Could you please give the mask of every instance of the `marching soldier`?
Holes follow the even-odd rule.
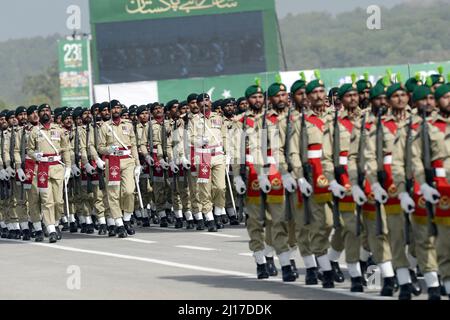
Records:
[[[28,156],[37,162],[37,172],[35,172],[37,180],[37,185],[41,202],[41,210],[43,217],[43,221],[49,235],[49,243],[55,243],[60,237],[57,231],[60,216],[56,209],[63,201],[63,183],[70,178],[71,170],[70,145],[66,135],[63,130],[57,124],[51,123],[51,109],[49,105],[45,104],[38,107],[39,118],[40,122],[38,126],[34,127],[27,143],[27,148]]]
[[[106,187],[108,202],[111,212],[111,218],[114,219],[119,238],[124,238],[128,235],[134,235],[135,231],[131,225],[131,218],[134,211],[134,199],[135,181],[138,181],[142,169],[139,162],[134,131],[130,121],[121,119],[120,115],[122,107],[119,101],[113,99],[110,103],[111,120],[103,124],[99,133],[99,143],[98,152],[106,157]]]

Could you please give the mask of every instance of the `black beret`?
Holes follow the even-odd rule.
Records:
[[[210,97],[207,93],[203,93],[197,96],[197,102],[202,102],[206,99],[210,99]]]
[[[129,107],[129,112],[132,116],[132,114],[137,114],[138,107],[137,105],[133,105]]]
[[[109,105],[110,110],[113,108],[117,106],[122,106],[120,102],[117,100],[112,100]]]
[[[124,114],[129,114],[129,110],[127,108],[123,108],[121,112],[121,116],[126,115]]]
[[[75,119],[82,116],[84,110],[82,109],[84,108],[78,107],[73,111],[72,115],[74,119]]]
[[[20,106],[16,109],[15,114],[17,116],[22,113],[25,112],[27,112],[27,110],[24,106]]]
[[[197,100],[198,95],[194,93],[190,94],[187,98],[187,103],[189,103],[194,100]]]
[[[236,102],[237,105],[239,106],[242,102],[246,101],[246,98],[244,97],[240,97]]]
[[[144,112],[145,111],[147,111],[147,107],[146,105],[142,105],[138,107],[136,113],[138,116]]]
[[[64,121],[69,117],[72,117],[73,116],[72,112],[67,111],[63,111],[65,112],[62,112],[61,116],[61,120]]]
[[[217,109],[222,107],[223,100],[222,99],[218,99],[220,100],[217,100],[212,103],[212,107],[211,108],[213,111]]]
[[[100,104],[98,103],[96,103],[92,105],[90,111],[91,109],[91,113],[94,114],[95,109],[98,109],[96,108],[100,109]]]
[[[179,108],[181,108],[187,106],[187,101],[182,101],[181,103],[180,101]]]
[[[60,109],[56,110],[56,108],[53,114],[55,118],[56,118],[62,115],[65,111],[63,111]]]
[[[153,112],[155,108],[160,106],[162,105],[158,102],[154,102],[156,103],[151,104],[150,109],[151,112]]]
[[[99,111],[101,112],[106,109],[109,109],[109,102],[104,102],[100,104]]]
[[[48,108],[51,110],[51,109],[50,105],[46,104],[43,104],[38,107],[38,112],[41,112],[43,109]]]
[[[179,101],[175,99],[176,100],[172,100],[167,103],[167,108],[170,109],[175,105],[180,103],[179,102]]]
[[[6,117],[5,115],[7,122],[11,117],[15,116],[15,111],[13,110],[9,111],[6,113]]]
[[[27,110],[27,114],[28,116],[32,114],[38,110],[38,107],[35,105],[31,105],[33,106],[29,106]]]
[[[5,109],[7,110],[2,110],[4,111],[0,112],[0,117],[6,117],[6,116],[9,111],[10,110]]]
[[[234,98],[231,98],[223,100],[222,107],[224,107],[229,104],[236,104],[236,100]]]

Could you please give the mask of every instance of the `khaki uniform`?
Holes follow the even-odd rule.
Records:
[[[135,183],[134,170],[136,166],[139,166],[139,162],[134,131],[131,122],[126,120],[122,120],[117,124],[112,121],[105,122],[101,127],[99,133],[99,141],[98,152],[104,156],[106,160],[106,187],[108,202],[111,212],[111,218],[116,220],[122,218],[122,209],[129,217],[134,211],[134,197]],[[120,151],[110,155],[110,146],[115,146],[119,147]]]
[[[144,207],[144,211],[142,213],[141,210],[137,191],[135,197],[135,212],[139,218],[140,217],[146,218],[150,216],[147,211],[146,206],[152,202],[153,196],[152,191],[152,187],[149,180],[150,174],[150,169],[148,164],[145,160],[144,153],[148,155],[146,144],[143,144],[144,138],[148,129],[148,123],[136,123],[136,129],[137,151],[138,149],[140,163],[143,169],[143,174],[140,175],[139,184],[140,188]]]
[[[52,123],[47,128],[40,124],[32,129],[27,145],[28,156],[38,162],[37,170],[34,173],[37,179],[38,186],[41,203],[41,207],[44,223],[47,227],[57,225],[60,215],[56,208],[64,205],[63,195],[64,175],[64,168],[71,168],[70,146],[68,138],[63,129],[57,125]],[[37,159],[35,153],[41,153],[43,158]],[[48,175],[46,176],[45,168],[48,164]]]
[[[14,229],[18,229],[18,223],[28,221],[26,209],[23,205],[19,204],[20,198],[20,187],[17,183],[16,177],[14,177],[9,179],[10,190],[10,196],[7,200],[6,222],[10,223],[15,225]],[[9,127],[4,133],[4,149],[5,147],[3,160],[6,168],[10,167],[15,168],[14,162],[14,154],[12,159],[11,157],[11,152],[14,153],[15,146],[11,144],[13,139],[15,144],[16,137],[18,132],[19,127]]]
[[[235,200],[234,202],[236,205],[236,198],[237,196],[234,187],[233,188],[234,183],[232,166],[230,164],[228,172],[229,180],[231,184],[231,188],[228,186],[228,182],[226,182],[225,209],[229,216],[236,216],[237,213],[234,210],[232,198]],[[233,118],[229,119],[229,118],[224,117],[224,124],[227,130],[227,136],[234,138],[236,135]],[[228,139],[228,146],[227,148],[228,152],[227,156],[231,159],[234,158],[233,154],[235,147],[233,144],[235,143],[234,139]],[[231,193],[230,190],[231,189]]]

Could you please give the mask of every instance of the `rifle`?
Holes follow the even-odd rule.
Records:
[[[376,136],[376,150],[377,172],[377,179],[379,184],[384,188],[386,177],[386,173],[384,169],[384,155],[383,146],[384,134],[382,124],[382,119],[383,109],[381,106],[378,111],[377,117]],[[379,236],[383,233],[383,225],[381,209],[381,204],[377,200],[375,204],[376,210],[376,235]]]
[[[422,160],[425,172],[425,180],[428,185],[432,187],[434,186],[433,180],[434,178],[435,172],[431,164],[431,143],[429,134],[428,129],[428,124],[426,120],[426,108],[423,109],[422,116],[422,122],[421,126],[422,136],[422,153],[423,151]],[[428,219],[428,228],[429,236],[437,236],[437,229],[434,223],[434,209],[433,204],[427,201],[425,205]]]
[[[247,113],[244,114],[243,122],[242,133],[244,136],[244,143],[241,144],[241,160],[239,174],[241,177],[244,184],[247,184],[247,179],[246,158],[246,152],[248,145],[248,138],[246,132],[247,117]],[[239,210],[238,214],[240,221],[242,221],[244,217],[245,198],[245,194],[243,195],[238,194],[238,202]]]
[[[21,167],[21,168],[25,174],[26,171],[26,146],[25,142],[26,138],[26,126],[23,126],[22,131],[21,142],[20,147]],[[21,183],[20,200],[23,201],[24,201],[24,192],[25,194],[24,186],[24,182]]]
[[[79,169],[80,161],[80,140],[79,136],[78,125],[75,124],[75,131],[74,150],[75,154],[74,161],[75,159],[75,164]],[[74,181],[75,191],[76,195],[81,193],[81,176],[79,177],[73,176]]]
[[[106,188],[103,172],[103,170],[101,170],[98,166],[96,167],[98,178],[99,176],[99,189],[101,190],[105,190]],[[97,121],[95,121],[93,125],[94,135],[94,148],[97,149],[98,143],[98,130]]]
[[[154,148],[153,143],[153,134],[152,121],[150,117],[149,118],[147,132],[148,148],[149,152],[149,156],[153,159],[154,159],[153,148]],[[152,188],[154,185],[154,180],[153,169],[149,164],[149,178]]]
[[[293,170],[291,161],[290,160],[290,146],[289,139],[291,135],[291,125],[290,121],[292,110],[291,106],[290,108],[289,106],[287,117],[286,137],[285,138],[285,153],[284,155],[287,163],[288,169],[289,174],[291,174]],[[285,202],[285,217],[286,221],[290,221],[293,217],[291,204],[292,194],[294,193],[291,193],[286,190],[285,191],[286,195]]]
[[[167,146],[167,134],[165,124],[165,116],[163,119],[163,122],[161,126],[161,136],[162,134],[161,140],[162,146],[163,160],[167,163],[168,163]],[[168,177],[168,173],[166,172],[170,169],[166,170],[164,170],[164,179],[167,183]]]
[[[9,151],[10,159],[10,164],[11,168],[15,170],[15,159],[14,155],[15,145],[15,139],[16,133],[15,126],[11,127],[10,147]],[[10,192],[11,197],[13,195],[13,191],[15,187],[14,181],[13,180],[10,184],[10,188],[11,194]],[[14,178],[16,177],[12,178],[10,179],[16,179]]]
[[[264,172],[267,167],[270,167],[270,164],[267,164],[268,139],[267,124],[267,115],[268,107],[266,102],[266,107],[263,115],[262,124],[262,135],[261,146],[263,162],[263,170]],[[263,222],[265,221],[265,217],[267,208],[267,194],[261,190],[260,191],[261,202],[260,207],[260,221]]]
[[[89,122],[86,126],[86,147],[87,157],[88,163],[91,163],[92,159],[92,155],[90,151],[89,141],[90,135],[90,124]],[[89,194],[94,192],[94,190],[92,180],[92,176],[88,173],[86,171],[87,181],[87,193]]]
[[[365,164],[363,151],[364,151],[366,136],[366,132],[365,128],[367,113],[365,113],[363,117],[361,122],[360,137],[358,148],[357,167],[357,182],[360,189],[364,191],[365,171]],[[362,211],[362,206],[358,205],[356,207],[356,236],[360,237],[362,223],[361,219]]]
[[[333,122],[334,131],[333,134],[333,155],[334,173],[335,179],[337,183],[341,184],[341,175],[345,173],[345,169],[340,163],[339,158],[340,160],[340,137],[339,118],[338,120],[339,114],[339,110],[335,107],[335,114]],[[339,198],[333,195],[333,203],[332,207],[333,217],[333,228],[337,229],[341,227],[340,218],[339,202]]]
[[[300,157],[302,165],[304,178],[312,187],[314,183],[313,180],[313,174],[312,167],[309,161],[308,154],[308,150],[309,142],[306,125],[306,116],[304,106],[301,106],[301,114],[302,112],[300,135]],[[311,214],[312,210],[311,207],[310,198],[306,196],[302,193],[303,202],[304,206],[304,225],[309,225],[311,221]]]
[[[412,144],[413,140],[412,131],[412,126],[413,118],[414,117],[410,116],[407,132],[406,139],[404,159],[405,171],[405,191],[409,194],[411,198],[413,198],[414,188],[413,189],[414,183],[414,176],[412,166]],[[404,212],[405,223],[404,228],[404,235],[406,244],[409,245],[411,241],[410,240],[410,231],[411,223],[409,219],[409,214],[406,212]]]
[[[3,180],[1,180],[0,183],[0,198],[1,200],[5,200],[8,198],[7,191],[7,181]],[[5,169],[4,161],[5,157],[4,152],[4,132],[5,131],[1,130],[1,136],[0,149],[2,161],[3,164],[1,169]]]
[[[175,118],[174,121],[172,131],[172,146],[174,158],[173,160],[176,164],[175,158],[176,160],[176,153],[174,147],[174,143],[175,133],[177,129],[177,122]],[[178,173],[172,172],[173,176],[173,183],[172,189],[175,194],[178,190],[177,186],[178,178]]]
[[[183,144],[185,156],[190,160],[191,159],[190,154],[191,152],[188,141],[189,141],[189,117],[187,112],[184,116],[184,129]],[[188,172],[186,172],[184,176],[184,187],[187,188],[188,188]],[[195,164],[191,164],[192,167]]]

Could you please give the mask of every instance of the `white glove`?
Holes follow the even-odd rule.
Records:
[[[355,202],[358,206],[362,206],[363,205],[367,202],[367,198],[365,194],[361,188],[357,185],[353,185],[355,186],[352,186],[352,195]]]
[[[70,178],[72,171],[70,168],[65,168],[64,177],[65,181],[67,182]]]
[[[118,146],[112,145],[114,146],[109,146],[108,151],[109,154],[114,154],[119,148]]]
[[[205,146],[209,144],[209,139],[206,137],[202,137],[197,140],[198,146]]]
[[[284,188],[290,193],[292,193],[296,191],[297,185],[295,180],[290,173],[289,173],[282,175],[282,180]]]
[[[177,165],[172,161],[171,161],[169,165],[172,172],[176,174],[179,172],[179,169]]]
[[[388,195],[387,193],[377,181],[376,183],[372,184],[372,186],[371,187],[374,194],[374,197],[376,201],[382,204],[386,203],[388,199]]]
[[[41,161],[39,160],[43,157],[43,153],[37,152],[38,153],[34,153],[34,157],[37,161]]]
[[[237,176],[234,178],[234,182],[235,188],[236,190],[239,195],[243,195],[246,193],[247,189],[247,188],[241,176]]]
[[[260,175],[262,176],[258,176],[258,180],[260,188],[264,193],[269,193],[271,190],[271,184],[269,180],[266,175]]]
[[[415,208],[415,203],[408,193],[404,192],[403,192],[399,194],[398,199],[399,197],[401,207],[406,213],[411,214],[414,212]]]
[[[136,166],[134,170],[134,174],[136,179],[140,179],[139,178],[141,174],[142,168],[143,167],[139,165],[137,166]]]
[[[181,163],[184,169],[189,170],[191,169],[191,164],[189,160],[185,157],[184,156],[181,160]]]
[[[428,185],[427,183],[423,183],[420,187],[420,191],[426,201],[432,203],[432,204],[436,204],[439,202],[440,194],[436,189]]]
[[[306,197],[310,197],[312,195],[313,191],[313,189],[309,182],[304,178],[300,178],[299,180],[298,178],[298,185],[302,194],[306,196]]]
[[[227,155],[226,158],[226,165],[229,166],[230,165],[232,160],[231,156]]]
[[[169,164],[163,159],[162,159],[158,162],[160,162],[161,167],[165,170],[169,169]]]
[[[89,163],[87,163],[85,167],[87,173],[91,175],[94,175],[96,172],[95,168]]]
[[[149,155],[148,154],[145,158],[146,161],[149,166],[152,167],[154,166],[154,159]]]
[[[346,188],[341,185],[335,180],[332,180],[328,189],[329,190],[333,193],[334,196],[339,198],[342,199],[345,197],[346,189]]]
[[[105,170],[105,163],[102,159],[98,158],[96,161],[97,167],[102,170]]]
[[[17,174],[20,181],[22,182],[26,181],[26,177],[25,173],[22,168],[20,168],[17,170]]]
[[[0,180],[2,180],[2,181],[6,180],[6,171],[3,169],[1,169],[0,172]]]
[[[81,172],[79,168],[74,164],[73,164],[71,168],[72,168],[72,173],[74,177],[79,177],[81,174]]]
[[[15,169],[10,168],[12,167],[7,167],[6,170],[7,173],[11,179],[15,178],[15,174],[16,174],[14,170]]]

